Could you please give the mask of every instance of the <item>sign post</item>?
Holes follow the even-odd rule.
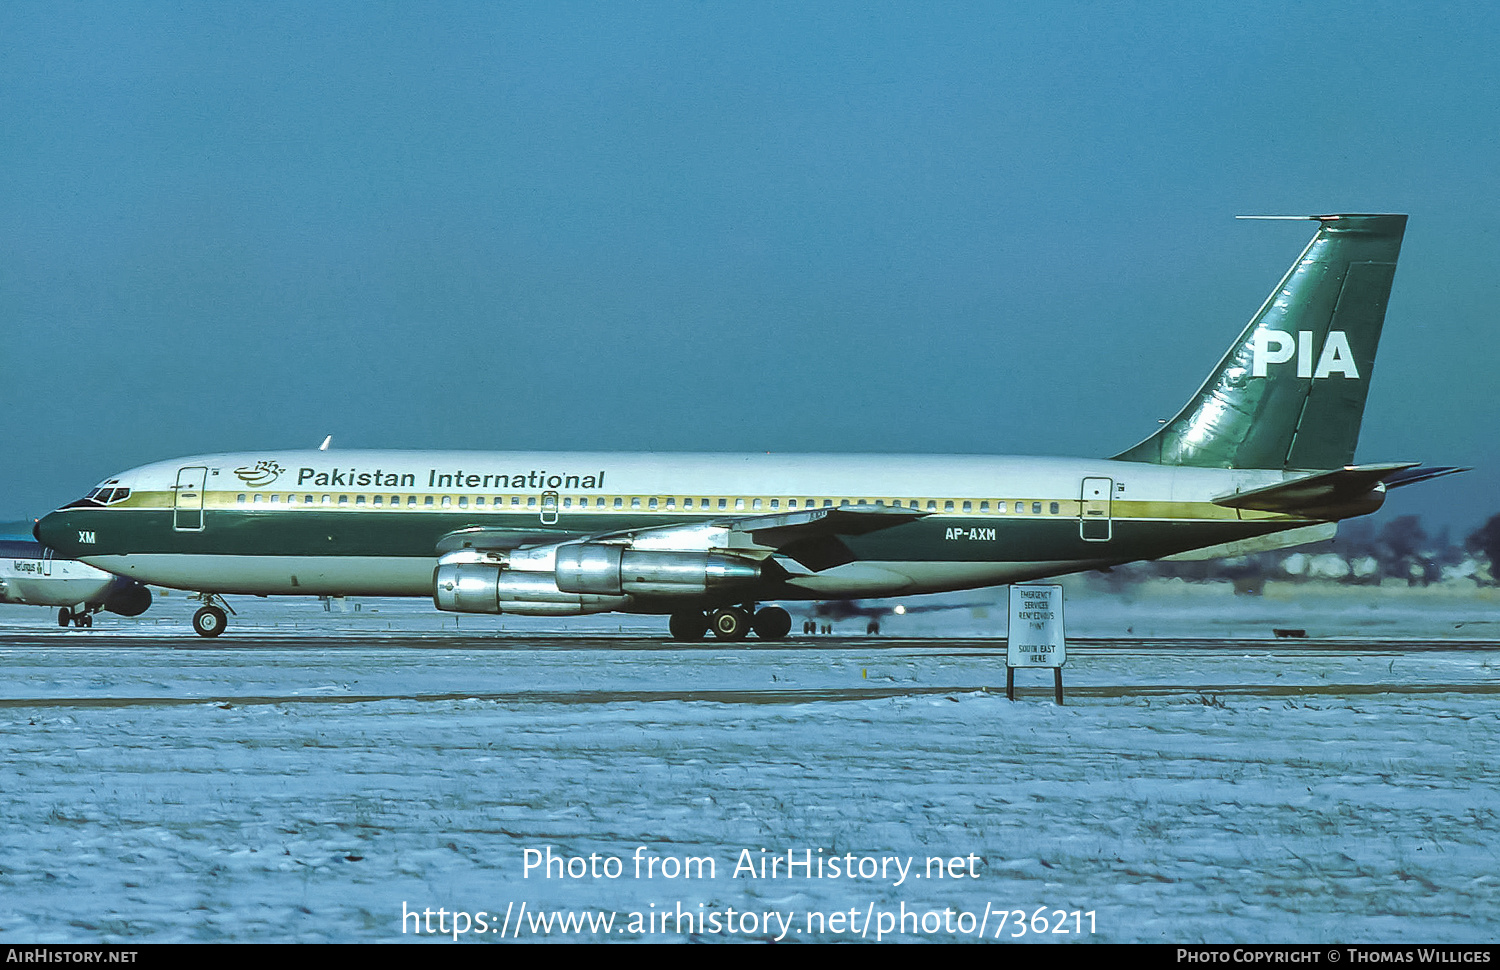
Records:
[[[1063,613],[1063,587],[1056,585],[1014,585],[1010,587],[1007,654],[1007,698],[1014,701],[1014,672],[1017,667],[1049,667],[1053,669],[1055,700],[1060,706],[1063,702],[1062,677],[1061,669],[1066,661],[1066,650]]]

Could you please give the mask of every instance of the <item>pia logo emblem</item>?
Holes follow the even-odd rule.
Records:
[[[1269,366],[1285,364],[1295,359],[1297,377],[1319,379],[1338,374],[1346,378],[1359,379],[1359,374],[1345,331],[1331,331],[1319,352],[1314,358],[1313,341],[1315,335],[1313,331],[1299,331],[1294,335],[1289,332],[1272,329],[1260,329],[1252,336],[1252,377],[1267,377]]]
[[[235,469],[235,474],[250,487],[262,487],[275,481],[284,469],[276,462],[272,460],[263,460],[256,463],[253,467],[248,466]]]

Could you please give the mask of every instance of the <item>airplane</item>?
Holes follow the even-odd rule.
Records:
[[[880,622],[888,617],[971,609],[984,609],[997,606],[997,601],[910,604],[904,603],[868,602],[857,599],[835,599],[816,601],[808,605],[803,633],[831,632],[831,623],[857,618],[866,620],[866,634],[880,634]]]
[[[138,581],[117,576],[78,561],[58,558],[53,550],[31,540],[20,538],[0,537],[0,603],[58,607],[58,626],[93,627],[93,614],[105,610],[129,617],[139,616],[151,606],[151,591]]]
[[[218,636],[226,625],[223,595],[431,596],[440,611],[561,617],[606,612],[668,615],[673,638],[782,638],[791,630],[790,614],[777,601],[875,598],[996,586],[1157,558],[1231,556],[1332,538],[1340,520],[1376,511],[1389,490],[1464,470],[1400,462],[1351,464],[1407,216],[1396,214],[1294,216],[1318,223],[1312,239],[1181,412],[1144,440],[1109,459],[961,456],[290,451],[200,455],[149,464],[119,474],[38,522],[34,535],[59,552],[138,581],[196,592],[204,602],[192,625],[202,637]]]

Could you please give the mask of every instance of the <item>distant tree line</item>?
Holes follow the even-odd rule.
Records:
[[[1190,581],[1233,581],[1238,592],[1258,593],[1267,580],[1296,581],[1330,581],[1353,585],[1377,585],[1392,578],[1417,587],[1443,581],[1471,582],[1487,586],[1500,585],[1500,513],[1459,542],[1453,539],[1447,526],[1429,534],[1417,515],[1398,516],[1378,526],[1367,518],[1344,522],[1335,540],[1227,559],[1180,562],[1148,562],[1119,567],[1106,574],[1105,581],[1114,586],[1152,577],[1179,578]]]

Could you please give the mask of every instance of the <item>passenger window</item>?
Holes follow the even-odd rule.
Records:
[[[846,498],[839,501],[839,507],[846,507],[850,505],[850,500]]]
[[[775,510],[779,509],[779,499],[771,499],[770,502],[770,509]]]
[[[954,511],[955,507],[955,504],[953,500],[946,500],[944,504],[944,511]]]
[[[937,505],[935,500],[928,500],[926,506],[927,510],[932,511],[936,511]]]
[[[743,510],[745,507],[745,502],[744,498],[735,498],[735,509],[739,510]]]
[[[458,506],[461,508],[468,508],[468,496],[460,496],[458,502]]]
[[[563,508],[568,509],[572,508],[572,497],[566,497],[563,501]]]
[[[650,497],[649,502],[649,510],[656,510],[658,507],[658,499],[655,497]]]
[[[409,496],[408,495],[407,504],[408,507],[415,507],[417,504],[417,496],[413,495]]]
[[[1054,515],[1059,513],[1060,509],[1060,504],[1057,502],[1051,502],[1049,506],[1049,513]]]
[[[676,505],[675,497],[668,497],[666,500],[665,507],[670,510],[674,510]]]
[[[430,507],[434,505],[435,501],[433,496],[429,495],[424,498],[424,503],[423,503],[425,507]]]
[[[1025,503],[1021,501],[1015,501],[1014,511],[1018,513],[1025,513]]]
[[[527,508],[534,508],[537,504],[537,496],[527,496]]]
[[[355,505],[362,505],[366,504],[366,496],[360,495],[356,497]]]
[[[718,498],[718,509],[723,510],[727,508],[727,499],[723,498]]]
[[[641,499],[638,497],[631,497],[631,509],[641,509]]]
[[[1042,510],[1042,502],[1033,502],[1031,510],[1032,514],[1040,514]]]
[[[383,506],[383,496],[377,495],[374,496],[372,501],[375,506]],[[289,497],[289,500],[293,498],[295,497]]]
[[[339,497],[338,504],[343,505],[347,505],[349,496],[345,495],[340,495]]]
[[[684,497],[684,509],[693,509],[693,499],[690,497]]]
[[[758,498],[754,498],[752,502],[752,510],[760,510],[762,506],[762,500]]]
[[[623,500],[621,497],[617,497],[614,499],[613,506],[614,508],[619,509],[623,507]]]
[[[304,504],[313,504],[315,498],[311,495],[305,495],[303,500]]]
[[[247,496],[244,492],[237,495],[237,502],[240,504],[245,504],[247,500]]]
[[[989,512],[989,501],[981,501],[980,506],[980,512]]]
[[[967,500],[962,503],[962,510],[965,512],[972,512],[972,501]]]

